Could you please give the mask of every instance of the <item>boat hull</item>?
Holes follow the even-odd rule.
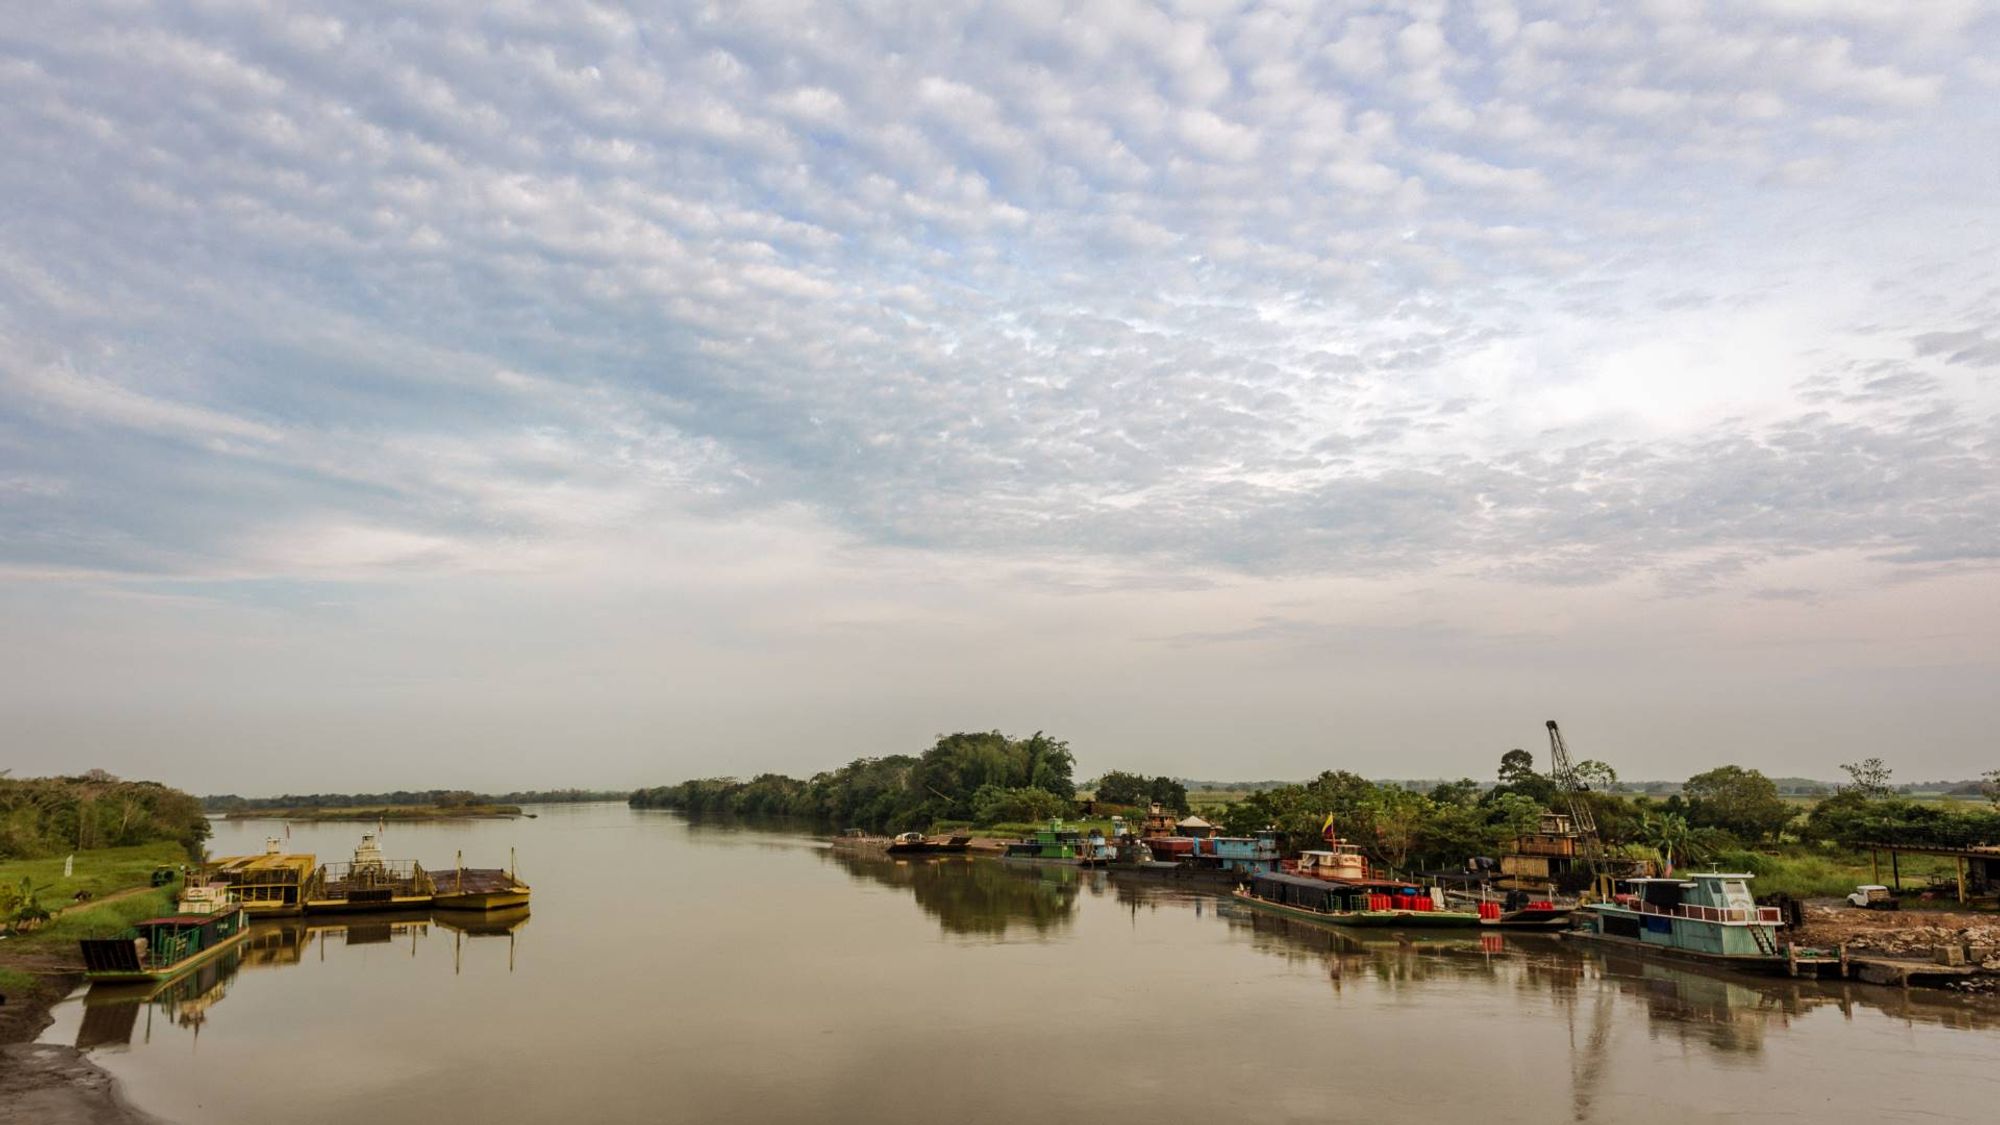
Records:
[[[1330,913],[1268,901],[1239,890],[1233,897],[1248,907],[1275,915],[1334,926],[1362,928],[1477,929],[1480,922],[1476,914],[1447,911],[1408,911],[1404,910],[1364,911]]]
[[[440,893],[433,898],[431,904],[435,909],[491,911],[507,909],[527,905],[530,900],[530,890],[514,890],[452,894]]]
[[[247,939],[250,931],[246,920],[236,932],[213,945],[173,965],[157,969],[146,969],[131,971],[101,970],[85,972],[84,979],[93,984],[107,984],[164,983],[175,979],[211,960]]]
[[[1671,959],[1727,967],[1749,972],[1785,975],[1790,973],[1790,964],[1785,957],[1759,954],[1718,954],[1672,946],[1584,929],[1576,929],[1563,932],[1564,938],[1617,946]]]

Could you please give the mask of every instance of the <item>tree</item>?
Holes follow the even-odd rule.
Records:
[[[1188,794],[1185,784],[1178,780],[1161,774],[1151,780],[1148,795],[1151,800],[1170,810],[1183,811],[1188,808]]]
[[[1852,779],[1851,785],[1844,787],[1869,798],[1883,798],[1892,795],[1893,791],[1890,781],[1892,772],[1880,758],[1870,757],[1858,763],[1845,763],[1840,766]]]
[[[1618,776],[1615,770],[1604,762],[1594,759],[1587,759],[1573,765],[1573,773],[1577,780],[1588,789],[1598,792],[1609,793],[1614,792],[1618,784]]]
[[[1528,751],[1517,748],[1503,754],[1498,771],[1498,777],[1501,784],[1513,786],[1528,780],[1539,779],[1540,775],[1534,769],[1534,756]]]
[[[1097,801],[1110,804],[1127,805],[1137,804],[1148,797],[1149,786],[1146,778],[1140,775],[1114,770],[1106,773],[1098,780],[1094,790]]]
[[[1683,792],[1688,824],[1698,827],[1706,826],[1721,829],[1747,843],[1759,843],[1776,836],[1793,819],[1794,811],[1779,796],[1775,783],[1758,771],[1728,764],[1696,775],[1686,782]]]
[[[1996,809],[2000,809],[2000,769],[1986,771],[1982,776],[1981,790],[1990,803],[1994,805]]]

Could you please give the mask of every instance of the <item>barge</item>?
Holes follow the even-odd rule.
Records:
[[[432,879],[434,890],[431,905],[439,909],[486,911],[504,910],[527,905],[532,889],[518,879],[514,869],[479,869],[464,867],[460,852],[454,871],[434,875]]]
[[[1448,908],[1442,890],[1373,876],[1357,845],[1334,839],[1327,850],[1304,851],[1292,870],[1255,874],[1248,887],[1234,891],[1237,900],[1250,908],[1292,918],[1341,926],[1413,928],[1476,928],[1482,923],[1479,913]]]

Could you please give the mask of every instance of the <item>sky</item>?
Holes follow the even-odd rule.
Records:
[[[1725,762],[1817,778],[1873,754],[1910,781],[2000,768],[2000,12],[1986,0],[1298,3],[358,4],[77,1],[15,7],[0,32],[0,763],[18,776],[99,767],[209,792],[630,786],[712,774],[807,773],[967,728],[1067,738],[1084,777],[1110,767],[1198,778],[1491,775],[1503,750],[1544,747],[1543,719],[1628,778],[1677,778]]]

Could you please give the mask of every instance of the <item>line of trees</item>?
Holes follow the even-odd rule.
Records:
[[[234,794],[209,795],[201,799],[201,808],[210,813],[230,813],[302,808],[383,807],[462,807],[478,805],[509,805],[609,801],[626,799],[628,792],[574,789],[485,794],[462,790],[431,789],[416,791],[401,790],[382,793],[331,793],[297,794],[247,798]]]
[[[127,846],[169,840],[180,844],[196,857],[210,830],[199,801],[191,795],[152,781],[125,781],[98,769],[81,776],[20,779],[0,777],[0,859],[49,857],[86,849]]]
[[[1074,808],[1073,756],[1066,743],[1039,732],[1024,739],[994,731],[942,734],[923,754],[856,759],[843,767],[802,780],[775,773],[761,774],[747,781],[731,778],[700,779],[634,792],[627,802],[634,807],[674,809],[690,813],[807,818],[836,827],[886,831],[920,830],[946,820],[988,823],[1035,820],[1068,813]]]

